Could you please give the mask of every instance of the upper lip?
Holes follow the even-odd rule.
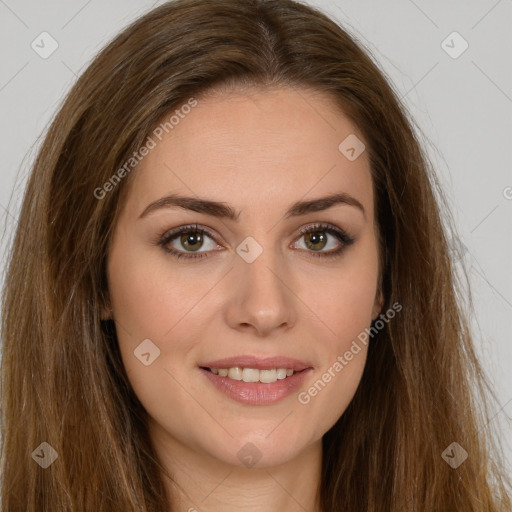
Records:
[[[226,369],[235,367],[250,368],[262,370],[267,369],[281,368],[292,369],[297,372],[313,367],[311,364],[296,359],[280,356],[262,358],[250,355],[241,355],[243,356],[238,356],[220,359],[199,364],[199,367],[221,369]]]

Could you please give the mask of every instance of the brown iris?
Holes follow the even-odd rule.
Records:
[[[308,248],[315,250],[324,249],[327,239],[325,232],[321,231],[314,231],[316,232],[307,233],[304,237]],[[320,247],[315,247],[320,244],[323,245]]]
[[[195,251],[201,248],[203,241],[202,233],[197,232],[190,232],[182,234],[181,239],[181,244],[186,248],[192,250],[190,251]]]

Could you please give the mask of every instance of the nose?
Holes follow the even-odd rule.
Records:
[[[250,263],[237,256],[234,269],[230,274],[229,289],[225,312],[226,321],[231,328],[244,332],[252,332],[260,337],[270,336],[274,331],[285,332],[295,324],[297,304],[300,302],[295,294],[291,274],[287,272],[283,263],[269,250],[264,250],[260,256]]]

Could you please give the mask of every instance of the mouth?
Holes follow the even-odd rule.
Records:
[[[305,378],[313,369],[311,364],[293,359],[280,357],[262,359],[251,356],[224,359],[198,365],[201,372],[216,389],[235,401],[250,405],[267,405],[281,400],[295,391],[301,386]]]
[[[307,370],[305,369],[297,371],[291,368],[273,368],[261,369],[235,366],[236,367],[224,368],[217,368],[199,367],[202,369],[210,372],[215,375],[238,381],[242,381],[246,383],[256,383],[258,382],[268,384],[287,379],[296,373],[300,373]]]

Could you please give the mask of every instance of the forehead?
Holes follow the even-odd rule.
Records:
[[[357,127],[341,111],[329,97],[306,89],[276,88],[212,94],[197,98],[196,106],[176,112],[170,124],[172,112],[163,118],[158,137],[150,133],[155,144],[135,170],[127,201],[129,210],[141,212],[147,203],[169,193],[179,193],[232,203],[241,213],[241,217],[283,208],[300,198],[311,198],[335,192],[345,192],[357,197],[372,215],[372,183],[366,150],[354,160],[349,159],[343,151],[345,140],[365,142]]]

